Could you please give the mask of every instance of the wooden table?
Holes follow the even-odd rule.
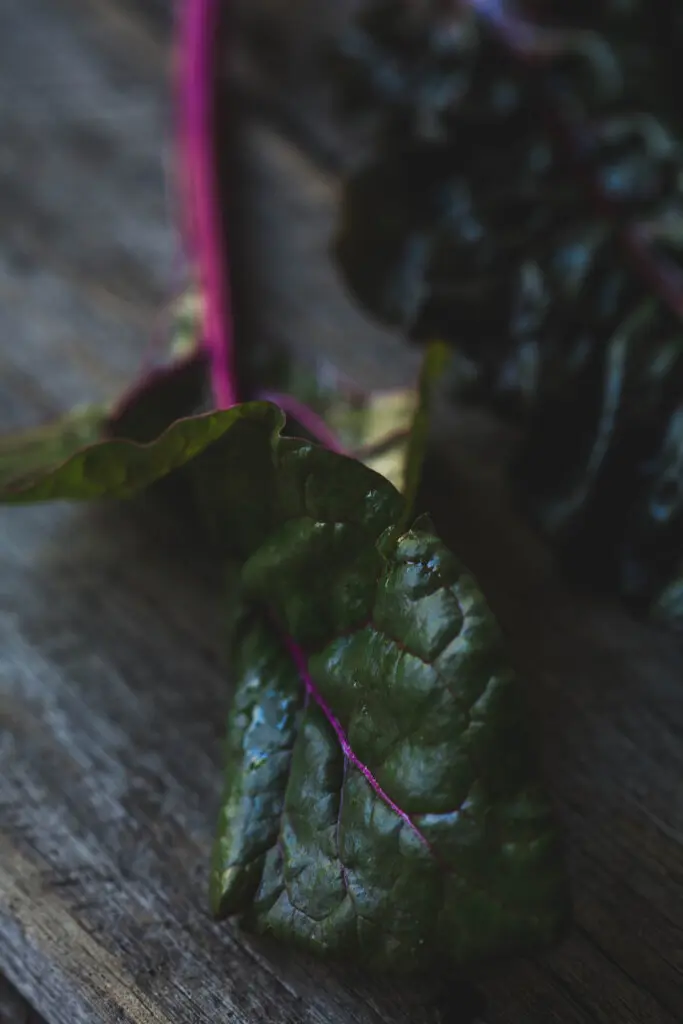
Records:
[[[220,587],[213,570],[175,522],[138,507],[50,507],[1,511],[0,517],[0,969],[49,1024],[207,1024],[219,1021],[283,1024],[464,1024],[472,1018],[458,988],[429,999],[423,990],[371,982],[355,972],[326,968],[213,923],[206,912],[207,857],[221,782],[221,739],[229,692],[222,656]],[[489,1024],[678,1024],[683,1018],[683,657],[679,639],[632,621],[619,609],[570,594],[557,579],[548,555],[514,514],[499,476],[500,433],[488,422],[461,414],[451,426],[442,456],[450,463],[432,497],[441,528],[478,574],[509,636],[545,741],[545,773],[566,830],[576,906],[575,925],[562,947],[542,957],[510,964],[474,979],[486,1002],[479,1018]],[[4,0],[0,13],[0,428],[23,426],[80,401],[114,393],[134,373],[173,279],[175,239],[162,161],[168,130],[164,5],[120,0]],[[235,238],[243,332],[326,352],[365,380],[406,381],[416,361],[394,337],[368,325],[348,301],[324,255],[335,198],[339,138],[326,129],[319,110],[295,115],[246,64],[239,71],[251,113],[241,130],[241,231]],[[23,1024],[37,1020],[15,991],[0,987],[0,1022]],[[247,10],[256,22],[266,6],[281,25],[296,6],[261,0]],[[302,19],[314,5],[297,0]]]

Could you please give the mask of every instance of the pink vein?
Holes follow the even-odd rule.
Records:
[[[179,33],[179,142],[185,229],[199,273],[204,302],[202,339],[210,364],[215,403],[218,408],[226,408],[238,403],[237,395],[230,291],[217,179],[217,156],[213,142],[215,135],[216,58],[221,0],[183,0]]]
[[[288,636],[284,636],[284,642],[308,693],[316,702],[334,731],[345,757],[364,777],[378,797],[409,827],[422,843],[434,853],[428,840],[407,814],[389,796],[380,785],[368,767],[360,761],[350,745],[343,727],[320,693],[312,679],[309,671],[305,652]]]

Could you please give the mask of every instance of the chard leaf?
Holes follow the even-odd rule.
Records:
[[[305,694],[295,664],[265,616],[251,609],[240,618],[232,636],[233,673],[239,682],[234,695],[226,743],[226,776],[228,780],[221,808],[214,848],[211,878],[211,902],[215,912],[223,916],[237,912],[252,898],[260,883],[266,854],[276,844],[283,810],[283,799],[291,764],[291,751],[295,741]]]
[[[446,358],[435,355],[435,346],[427,346],[420,386],[364,391],[343,376],[335,366],[323,360],[310,367],[281,349],[249,354],[252,363],[246,376],[251,378],[253,397],[270,401],[281,407],[288,417],[288,428],[317,442],[353,456],[383,475],[401,491],[406,487],[411,433],[417,421],[427,421],[431,385],[442,372],[441,363]],[[202,300],[197,285],[190,285],[172,305],[172,329],[169,353],[174,363],[152,371],[119,406],[112,428],[115,435],[148,441],[177,418],[194,414],[200,410],[210,389],[210,369],[208,357],[200,351],[198,340],[201,334]],[[412,443],[412,476],[418,475],[425,445]]]
[[[405,529],[406,500],[390,482],[359,461],[299,439],[280,437],[284,416],[278,408],[263,401],[178,421],[148,444],[114,437],[74,450],[73,429],[51,437],[27,470],[17,473],[9,460],[0,495],[4,502],[131,495],[184,465],[220,551],[241,566],[239,589],[248,608],[236,634],[237,687],[229,722],[226,785],[212,867],[212,902],[217,915],[238,915],[245,926],[326,957],[352,957],[377,970],[423,972],[444,959],[460,965],[541,945],[555,938],[568,912],[565,877],[548,803],[540,791],[524,705],[493,617],[473,578],[441,543],[425,517]]]
[[[12,435],[0,438],[0,495],[13,486],[13,482],[39,475],[66,461],[83,448],[95,443],[102,437],[107,417],[106,409],[98,406],[84,406],[73,410],[56,421]]]
[[[267,391],[260,396],[277,404],[287,413],[293,433],[306,436],[337,451],[346,453],[389,479],[400,492],[404,489],[406,482],[407,458],[410,435],[417,413],[420,395],[416,388],[385,389],[368,392],[344,389],[313,392],[313,386],[303,375],[283,392]],[[299,390],[304,391],[306,398],[299,398]]]
[[[237,687],[229,724],[225,795],[214,852],[211,895],[218,916],[238,914],[245,926],[325,957],[351,957],[378,970],[425,971],[444,958],[460,965],[541,945],[555,938],[567,914],[567,890],[550,809],[538,786],[535,760],[519,684],[506,659],[498,627],[474,579],[436,537],[425,519],[401,531],[405,502],[389,483],[357,462],[302,442],[284,439],[279,442],[273,532],[245,559],[241,588],[253,607],[236,651]]]
[[[416,499],[426,450],[430,415],[436,387],[453,359],[452,350],[442,342],[426,344],[417,387],[404,387],[364,391],[342,377],[334,366],[324,363],[314,371],[284,358],[270,370],[272,387],[261,395],[281,406],[291,419],[304,429],[305,434],[335,450],[341,450],[378,472],[408,497],[407,507],[411,509]],[[323,429],[316,429],[315,418],[320,420]],[[329,432],[333,440],[331,444],[326,440]]]
[[[276,434],[282,427],[283,415],[270,403],[254,402],[192,418],[177,420],[153,440],[143,443],[120,437],[99,439],[89,443],[92,430],[96,436],[101,432],[103,420],[79,422],[77,430],[71,418],[60,421],[51,428],[45,427],[41,432],[4,439],[0,451],[0,503],[23,503],[61,499],[82,500],[104,497],[129,498],[193,460],[230,431],[243,424],[252,424],[269,436]]]

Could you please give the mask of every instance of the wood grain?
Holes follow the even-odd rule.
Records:
[[[462,988],[433,991],[370,982],[354,971],[330,970],[211,922],[206,912],[207,857],[220,786],[222,726],[230,693],[222,653],[220,579],[174,518],[148,507],[57,507],[3,510],[0,522],[0,968],[50,1024],[206,1024],[210,1021],[355,1024],[464,1024],[472,1018]],[[463,412],[450,423],[430,493],[440,526],[478,574],[506,630],[545,740],[545,773],[566,832],[576,903],[575,926],[562,946],[547,956],[503,966],[474,979],[486,998],[485,1024],[675,1024],[683,1019],[683,657],[678,639],[632,621],[616,608],[565,590],[549,558],[511,508],[498,467],[506,439],[494,424]],[[0,151],[0,428],[31,422],[77,401],[114,391],[134,372],[171,280],[176,239],[169,225],[162,152],[168,124],[164,87],[167,61],[153,22],[102,0],[26,0],[0,6],[0,116],[10,143]],[[406,380],[416,360],[393,336],[368,325],[348,301],[325,255],[337,186],[273,128],[252,122],[242,125],[234,185],[241,226],[236,238],[244,338],[268,338],[339,360],[364,382]]]

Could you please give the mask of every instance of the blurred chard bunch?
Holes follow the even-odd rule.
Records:
[[[522,426],[523,441],[511,471],[521,499],[577,578],[620,593],[636,606],[668,620],[683,617],[682,589],[677,580],[683,567],[683,166],[675,92],[683,49],[683,14],[677,6],[622,0],[532,0],[514,7],[499,0],[368,0],[341,44],[340,75],[345,106],[368,127],[369,151],[345,182],[334,252],[349,288],[373,316],[402,330],[416,343],[442,338],[467,357],[472,370],[458,384],[460,398],[484,402]]]

